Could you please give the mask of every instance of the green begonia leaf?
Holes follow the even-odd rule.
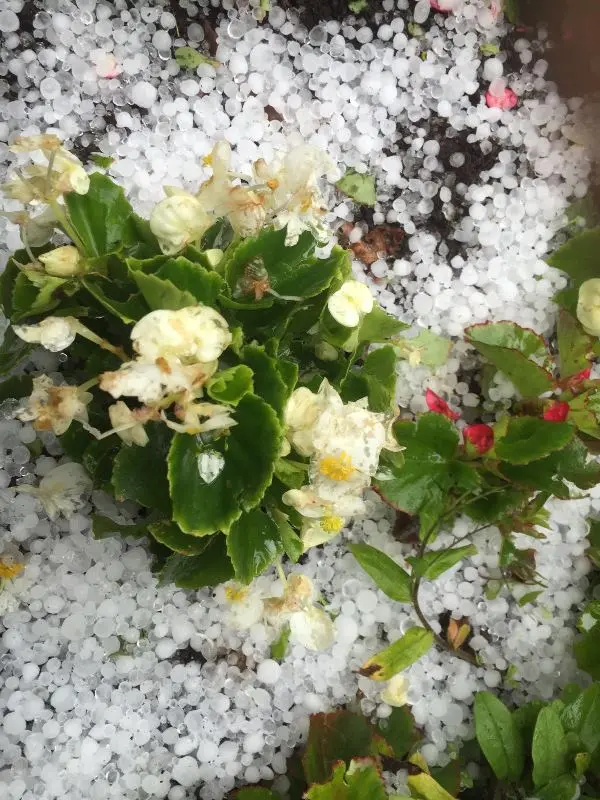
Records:
[[[568,445],[574,434],[574,427],[568,423],[561,423],[548,421],[534,417],[522,416],[524,417],[511,417],[508,422],[505,435],[496,442],[495,449],[498,458],[511,464],[527,464],[542,458]]]
[[[514,350],[518,351],[528,358],[533,357],[543,359],[549,355],[543,338],[532,330],[507,321],[503,321],[495,323],[482,323],[468,327],[465,332],[470,341],[476,346],[482,344]]]
[[[449,794],[431,775],[424,772],[417,775],[409,775],[407,782],[408,786],[413,790],[417,792],[419,796],[425,800],[449,800],[453,799],[453,795]]]
[[[278,360],[268,355],[262,345],[246,345],[241,352],[242,361],[252,370],[255,390],[256,394],[263,398],[275,411],[281,420],[284,410],[290,394],[289,388],[280,371],[278,364]]]
[[[253,376],[252,369],[245,365],[239,365],[222,371],[215,374],[209,381],[206,386],[206,390],[209,397],[216,402],[237,406],[243,396],[254,391]]]
[[[118,437],[106,437],[108,438],[98,440],[94,439],[85,449],[82,455],[82,463],[96,487],[110,490],[111,477],[115,458],[119,452],[122,444]]]
[[[557,335],[561,379],[565,379],[582,371],[590,365],[589,359],[592,352],[594,340],[590,335],[586,334],[577,319],[561,308],[558,316]]]
[[[185,556],[197,555],[203,552],[206,548],[206,544],[205,540],[185,534],[181,530],[174,522],[166,521],[162,521],[148,524],[148,529],[153,538],[170,549]]]
[[[343,385],[342,396],[345,401],[361,399],[367,395],[369,402],[369,407],[372,411],[381,412],[388,412],[395,406],[396,364],[397,360],[395,351],[392,346],[386,346],[370,352],[365,359],[361,369],[355,373],[350,373]]]
[[[272,642],[270,649],[270,657],[279,662],[283,661],[287,651],[291,630],[289,624],[283,626],[278,637]]]
[[[376,202],[376,193],[375,180],[373,176],[366,174],[361,174],[352,169],[348,169],[342,178],[337,181],[336,185],[339,190],[361,205],[374,206]]]
[[[29,272],[20,272],[15,281],[12,299],[12,320],[16,322],[29,317],[46,313],[56,308],[60,303],[60,299],[56,294],[69,282],[65,279],[31,271]]]
[[[349,545],[350,550],[361,566],[387,596],[394,600],[404,603],[411,602],[411,576],[387,555],[381,551],[365,543],[354,543]]]
[[[373,759],[353,759],[347,771],[345,764],[341,763],[334,766],[332,777],[325,783],[312,785],[304,795],[307,800],[366,800],[387,800],[387,793],[383,781],[376,763]]]
[[[593,229],[584,231],[568,241],[552,254],[548,260],[550,265],[567,273],[578,285],[589,279],[598,277],[600,273],[600,228]]]
[[[393,756],[397,759],[403,759],[421,737],[420,731],[416,728],[414,720],[409,710],[405,707],[394,707],[389,717],[379,720],[377,724],[378,729],[393,750]]]
[[[168,557],[160,575],[161,583],[173,583],[181,588],[190,589],[198,589],[208,586],[214,586],[234,578],[234,569],[227,553],[225,536],[220,533],[198,540],[205,545],[201,553],[191,556],[187,556],[176,553]]]
[[[135,524],[128,524],[116,523],[109,518],[95,513],[92,517],[92,532],[95,539],[103,539],[118,535],[124,538],[131,537],[136,538],[140,538],[148,535],[147,523]]]
[[[31,393],[33,388],[33,381],[31,377],[26,374],[21,376],[12,376],[5,380],[0,382],[0,404],[8,399],[20,399],[24,397],[28,397]],[[1,359],[1,350],[0,357]]]
[[[275,412],[263,399],[253,394],[246,394],[239,403],[233,417],[237,424],[225,435],[208,445],[187,434],[175,434],[168,459],[168,472],[174,519],[185,532],[199,537],[219,530],[227,532],[244,510],[248,511],[258,504],[272,479],[274,465],[280,449],[282,434]],[[198,469],[198,458],[211,450],[223,456],[224,465],[218,476],[208,484],[201,478]]]
[[[363,675],[377,681],[386,681],[405,669],[424,655],[432,647],[434,639],[432,633],[421,627],[416,626],[411,628],[401,637],[386,648],[370,658],[364,663],[359,671]]]
[[[474,707],[475,729],[477,740],[488,762],[499,780],[518,780],[524,768],[524,750],[521,732],[511,714],[504,704],[489,691],[476,693]]]
[[[237,579],[243,583],[248,584],[259,575],[283,552],[283,545],[279,531],[279,527],[269,515],[257,508],[244,513],[231,525],[227,539],[227,550],[235,570]]]
[[[600,622],[597,622],[592,628],[581,635],[575,642],[573,646],[574,653],[578,666],[587,673],[595,680],[600,681]]]
[[[6,374],[21,362],[32,350],[33,346],[25,342],[16,335],[10,326],[5,330],[0,349],[0,374]]]
[[[596,683],[579,694],[563,711],[560,718],[565,731],[576,731],[583,745],[589,753],[594,753],[600,745],[600,684]]]
[[[536,789],[535,795],[538,800],[572,800],[577,795],[578,783],[575,777],[570,774],[566,773],[555,778],[547,785]]]
[[[169,485],[167,479],[167,457],[173,433],[163,424],[150,422],[145,427],[150,442],[144,447],[123,445],[114,462],[112,481],[117,498],[127,498],[151,509],[157,509],[167,514],[171,513],[171,504],[169,496]]]
[[[472,544],[468,544],[460,547],[437,551],[429,551],[419,558],[411,558],[407,559],[412,567],[414,575],[420,576],[428,580],[434,580],[466,558],[476,554],[478,549]]]
[[[135,323],[149,312],[149,308],[140,293],[130,294],[120,297],[115,297],[116,291],[119,287],[115,286],[114,282],[102,276],[96,275],[90,275],[82,279],[82,284],[99,303],[104,308],[126,323]]]
[[[308,464],[303,463],[291,460],[288,458],[279,458],[276,463],[274,473],[277,478],[285,486],[289,488],[299,489],[308,482],[307,472],[308,470]]]
[[[125,197],[123,189],[102,173],[93,173],[90,177],[89,191],[83,195],[72,192],[65,195],[65,203],[70,221],[88,257],[100,256],[117,250],[127,236],[129,219],[133,212],[132,207]]]
[[[533,735],[532,750],[533,768],[532,775],[535,787],[542,787],[558,778],[567,771],[567,744],[564,731],[558,714],[551,706],[542,709],[538,715]]]
[[[155,310],[163,309],[176,310],[197,304],[196,298],[188,291],[177,288],[170,280],[160,277],[156,274],[146,274],[140,270],[131,273],[133,278],[150,309]]]
[[[410,326],[386,313],[380,306],[375,305],[371,312],[365,315],[358,329],[357,340],[357,347],[369,343],[375,343],[387,341]]]
[[[414,353],[418,355],[419,363],[434,369],[439,367],[446,363],[452,346],[452,341],[427,329],[421,329],[416,336],[409,338],[404,336],[399,338],[396,343],[401,355],[407,358],[410,353]]]

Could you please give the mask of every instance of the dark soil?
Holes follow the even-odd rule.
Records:
[[[309,30],[321,22],[333,20],[341,22],[353,14],[348,5],[349,0],[330,0],[324,3],[317,0],[303,0],[299,2],[292,0],[278,0],[277,4],[287,10],[295,10],[301,23]],[[359,13],[355,15],[357,19],[362,19],[368,24],[380,22],[382,15],[394,16],[401,12],[383,12],[381,0],[368,0],[368,5]]]

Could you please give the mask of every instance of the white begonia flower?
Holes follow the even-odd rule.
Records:
[[[199,239],[212,224],[213,220],[206,212],[199,200],[191,194],[183,192],[174,194],[159,202],[152,212],[149,223],[152,231],[157,238],[162,251],[168,255],[176,253],[188,244]]]
[[[117,371],[105,372],[100,376],[99,387],[116,399],[123,396],[136,397],[145,405],[156,405],[168,396],[185,392],[192,393],[203,384],[209,375],[206,370],[206,365],[200,364],[189,366],[183,366],[177,362],[168,362],[163,359],[158,363],[146,363],[142,361],[132,361],[124,363]]]
[[[51,520],[62,514],[65,518],[69,518],[83,503],[82,496],[92,491],[93,483],[83,467],[79,464],[73,463],[67,463],[54,468],[42,479],[38,487],[23,485],[17,487],[18,492],[34,495],[40,500]]]
[[[577,311],[577,317],[586,332],[593,336],[600,336],[600,278],[595,278],[586,281],[580,286],[578,298]]]
[[[274,597],[264,600],[264,608],[268,619],[278,625],[289,623],[291,638],[311,650],[325,650],[334,642],[334,628],[331,618],[323,609],[315,605],[317,593],[312,582],[306,575],[294,574],[288,577],[282,597]]]
[[[134,349],[144,361],[153,362],[161,358],[169,361],[176,359],[183,363],[215,362],[232,341],[232,336],[225,319],[213,308],[200,304],[175,310],[156,310],[149,313],[136,323],[131,332],[131,337]]]
[[[62,148],[62,142],[60,138],[53,134],[37,134],[29,136],[19,136],[13,141],[9,147],[10,151],[16,153],[26,153],[41,149],[45,154],[49,154]]]
[[[299,489],[291,489],[283,493],[282,500],[285,504],[293,507],[303,516],[309,519],[321,519],[334,517],[345,518],[351,517],[357,514],[364,513],[365,509],[365,504],[362,498],[357,495],[339,493],[333,500],[326,499],[319,495],[313,486],[305,486]]]
[[[51,177],[56,190],[60,194],[72,191],[82,195],[88,193],[90,180],[81,162],[71,153],[61,148],[56,152],[52,166]]]
[[[75,338],[77,332],[72,323],[72,317],[55,317],[49,316],[39,323],[31,325],[13,325],[13,329],[16,335],[24,341],[29,343],[40,344],[50,352],[62,352],[71,345]]]
[[[76,157],[61,146],[49,148],[32,146],[49,137],[23,137],[22,142],[30,138],[37,140],[30,145],[15,145],[11,148],[16,152],[29,152],[36,149],[41,149],[47,160],[46,165],[32,164],[22,169],[19,175],[11,178],[2,188],[7,195],[24,203],[28,203],[37,200],[45,203],[54,201],[58,195],[73,191],[79,194],[86,194],[89,188],[89,177],[80,161]]]
[[[175,414],[182,422],[174,422],[168,419],[164,413],[161,415],[168,427],[180,433],[195,434],[204,433],[210,431],[224,430],[236,425],[236,421],[231,417],[232,409],[226,406],[207,402],[192,402],[182,406],[176,405]]]
[[[79,252],[75,246],[67,245],[52,250],[44,254],[38,255],[38,260],[43,264],[45,272],[52,276],[66,278],[81,274],[82,270],[82,260]]]
[[[313,432],[318,419],[329,403],[343,403],[337,394],[325,378],[316,394],[304,386],[293,391],[286,405],[284,413],[284,421],[286,428],[286,437],[296,452],[303,456],[309,456],[314,453]]]
[[[341,516],[333,515],[328,515],[315,520],[306,521],[303,526],[301,532],[301,536],[304,552],[313,547],[326,543],[330,541],[341,532],[345,524],[345,520]]]
[[[354,328],[358,326],[364,316],[373,310],[374,298],[368,286],[356,280],[348,280],[335,292],[329,297],[327,304],[329,312],[336,321],[345,327]]]
[[[117,434],[125,444],[130,445],[145,446],[149,440],[144,428],[143,422],[148,420],[150,415],[149,410],[144,408],[132,411],[123,401],[119,401],[111,405],[108,410],[110,420],[113,427],[113,432]]]
[[[255,624],[259,622],[263,614],[264,606],[262,595],[255,583],[248,586],[243,586],[235,582],[231,582],[224,587],[225,598],[230,605],[230,608],[227,621],[233,628],[240,630],[247,630]]]
[[[44,374],[33,379],[33,392],[27,400],[27,405],[16,413],[17,418],[26,422],[32,422],[34,429],[41,431],[52,431],[58,436],[66,432],[74,419],[87,425],[88,417],[86,405],[92,400],[92,395],[73,386],[55,386],[50,378]]]
[[[408,698],[408,694],[409,682],[402,674],[397,674],[390,679],[380,695],[381,700],[391,706],[396,707],[400,707],[406,705]]]

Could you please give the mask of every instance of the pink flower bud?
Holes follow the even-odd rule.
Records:
[[[443,415],[452,421],[456,421],[460,416],[460,414],[451,410],[447,402],[430,389],[427,389],[425,396],[426,403],[430,411]]]
[[[501,94],[494,94],[489,88],[485,95],[486,105],[490,108],[499,108],[503,110],[511,110],[516,106],[518,101],[517,96],[514,91],[507,87],[503,91]]]
[[[555,422],[563,422],[566,420],[570,410],[569,404],[567,402],[559,401],[554,401],[545,408],[543,415],[544,420]]]
[[[465,439],[471,443],[475,447],[479,454],[483,454],[493,447],[494,443],[494,432],[491,427],[483,423],[467,425],[463,431]]]

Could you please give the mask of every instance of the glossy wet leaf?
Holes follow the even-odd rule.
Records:
[[[234,578],[234,570],[227,552],[225,535],[217,534],[200,540],[206,545],[200,554],[192,556],[187,556],[176,553],[168,557],[160,575],[162,583],[173,583],[181,588],[190,589],[198,589],[207,586],[214,586]]]
[[[227,550],[234,568],[237,579],[243,583],[248,584],[265,570],[283,551],[283,545],[277,524],[266,513],[258,508],[242,514],[231,526],[227,538]]]
[[[552,707],[548,706],[540,711],[536,723],[533,736],[532,749],[533,768],[532,775],[535,787],[542,787],[567,772],[567,745],[564,731],[558,714]]]
[[[363,675],[377,681],[383,681],[388,680],[398,673],[405,669],[424,655],[433,645],[433,634],[421,627],[416,626],[411,628],[401,637],[386,648],[370,658],[363,664],[359,671]]]
[[[520,731],[510,712],[500,700],[488,691],[476,693],[474,706],[475,728],[477,740],[488,762],[499,780],[518,780],[523,770],[524,764],[524,748]]]
[[[362,205],[373,206],[375,205],[377,197],[376,193],[375,180],[373,176],[365,173],[359,173],[352,169],[348,169],[342,178],[336,184],[337,188],[356,202]]]
[[[365,543],[351,543],[348,547],[360,565],[375,582],[378,587],[390,598],[402,603],[411,602],[411,579],[408,573],[403,569],[385,553]]]

